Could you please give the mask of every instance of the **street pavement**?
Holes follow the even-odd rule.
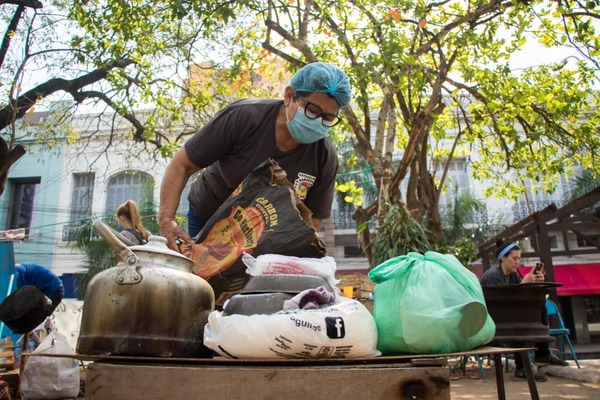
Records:
[[[595,400],[600,399],[600,359],[580,360],[581,370],[571,361],[569,367],[547,366],[538,367],[539,371],[544,372],[548,378],[546,382],[540,382],[536,384],[540,400],[585,399]],[[470,361],[464,373],[456,368],[452,368],[450,387],[452,400],[498,399],[494,367],[492,362],[484,361],[484,371],[486,376],[482,379],[479,367],[474,361]],[[531,398],[526,380],[515,379],[513,373],[514,363],[510,362],[509,371],[504,373],[504,387],[507,400]]]
[[[580,360],[581,369],[577,368],[575,362],[571,360],[569,361],[570,365],[569,367],[563,367],[550,365],[539,367],[539,371],[543,372],[550,376],[554,376],[589,383],[600,384],[600,359],[594,359],[592,360]],[[598,398],[600,398],[600,394],[599,392]]]

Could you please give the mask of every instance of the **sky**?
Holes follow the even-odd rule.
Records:
[[[571,56],[582,58],[575,49],[564,47],[558,47],[550,49],[544,47],[538,43],[530,39],[523,47],[513,55],[510,64],[513,70],[528,68],[542,64],[555,63],[559,63]]]

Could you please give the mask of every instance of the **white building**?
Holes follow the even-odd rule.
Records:
[[[112,115],[85,114],[75,116],[70,122],[69,131],[77,133],[79,140],[73,142],[62,139],[53,150],[42,150],[43,145],[32,142],[26,143],[30,150],[10,171],[8,189],[0,200],[0,223],[6,229],[13,229],[11,216],[20,200],[15,198],[15,189],[23,182],[34,182],[29,207],[32,211],[29,220],[24,222],[30,234],[24,243],[15,243],[15,262],[22,262],[36,262],[49,267],[59,275],[81,274],[84,270],[84,255],[74,250],[70,241],[76,228],[91,217],[112,217],[119,205],[128,199],[133,199],[143,207],[154,207],[157,211],[159,202],[159,189],[168,160],[155,156],[149,147],[131,142],[125,138],[128,132],[111,130],[114,121]],[[563,177],[554,194],[527,193],[527,199],[523,196],[516,202],[500,199],[485,199],[486,210],[474,224],[491,223],[507,226],[544,207],[553,202],[562,205],[568,191],[567,177]],[[355,225],[349,213],[340,212],[338,206],[334,204],[333,221],[335,238],[325,237],[329,253],[337,259],[340,270],[364,270],[368,267],[366,261],[360,254]],[[483,198],[482,187],[472,180],[466,159],[456,158],[449,167],[448,185],[457,186],[459,193],[473,192],[477,198]],[[454,194],[449,191],[442,195],[440,203],[441,210],[452,203]],[[186,192],[184,192],[178,213],[184,217],[187,213]],[[326,226],[332,222],[325,221],[323,231],[325,236]],[[50,201],[45,198],[51,196],[54,200]],[[50,176],[48,165],[52,165]],[[32,261],[32,253],[37,257]],[[120,126],[117,119],[115,126]]]

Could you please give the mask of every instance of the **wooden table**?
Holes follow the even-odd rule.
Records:
[[[408,399],[450,400],[449,369],[443,366],[429,366],[415,367],[408,364],[318,365],[276,365],[266,362],[262,365],[247,366],[241,363],[228,365],[164,364],[145,363],[136,365],[112,362],[94,362],[88,366],[86,377],[85,399],[138,400],[206,399],[214,400],[302,399],[342,399],[355,400],[378,399],[385,400]]]
[[[460,353],[456,353],[446,356],[484,356],[489,355],[494,358],[494,362],[497,388],[497,395],[499,400],[506,400],[506,396],[504,384],[504,378],[502,362],[502,354],[513,353],[520,353],[523,359],[524,360],[528,360],[528,352],[536,348],[522,347],[517,347],[513,348],[507,347],[497,347],[485,346],[469,351]],[[539,400],[539,396],[535,380],[531,366],[531,363],[525,361],[523,364],[525,375],[526,376],[531,398],[533,400]]]
[[[447,365],[448,358],[467,356],[490,356],[494,357],[498,400],[506,400],[502,360],[502,353],[521,353],[525,360],[531,348],[510,348],[485,346],[470,351],[440,354],[386,356],[362,359],[294,359],[248,360],[217,358],[198,359],[146,357],[70,355],[84,361],[94,361],[87,366],[86,381],[86,400],[138,400],[203,399],[218,400],[295,399],[299,400],[307,398],[321,399],[414,399],[443,400],[450,399],[450,371]],[[524,367],[532,400],[540,400],[530,364],[525,362]]]

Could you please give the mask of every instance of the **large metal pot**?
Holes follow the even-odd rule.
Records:
[[[81,354],[103,354],[137,356],[178,357],[206,357],[212,352],[203,345],[203,332],[210,312],[214,310],[215,301],[213,289],[204,279],[192,273],[193,261],[167,248],[165,239],[159,236],[150,236],[148,244],[128,247],[120,241],[110,228],[99,219],[92,224],[100,235],[107,241],[121,261],[115,266],[99,273],[88,284],[85,295],[80,333],[77,344],[77,352]]]

